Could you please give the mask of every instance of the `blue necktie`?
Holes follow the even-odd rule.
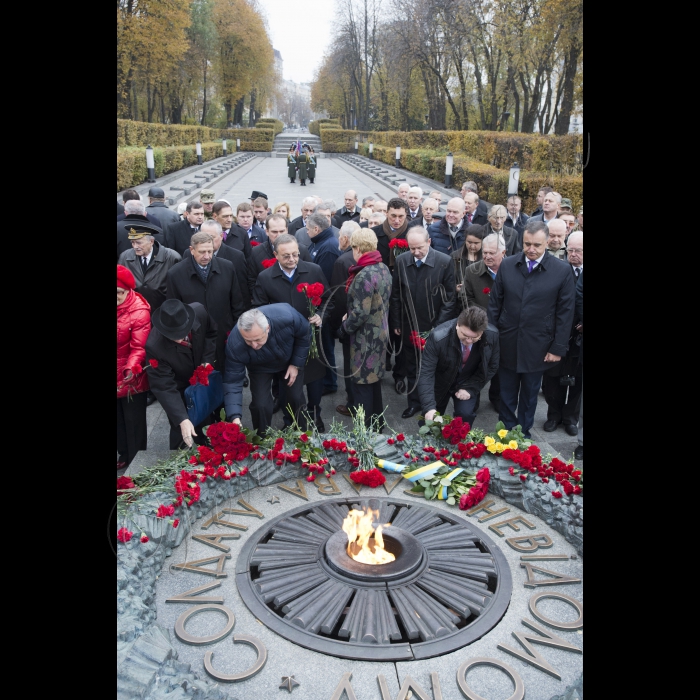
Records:
[[[416,262],[415,264],[418,269],[423,263],[423,261],[421,260],[416,260]]]
[[[528,270],[529,274],[533,270],[535,265],[537,264],[536,261],[535,261],[532,260],[528,261]]]

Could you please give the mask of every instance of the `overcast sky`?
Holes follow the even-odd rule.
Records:
[[[315,72],[320,65],[323,54],[328,45],[335,8],[335,0],[257,0],[267,16],[273,47],[281,53],[283,61],[283,78],[297,82],[311,82],[314,78]]]

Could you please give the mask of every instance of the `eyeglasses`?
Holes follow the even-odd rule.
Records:
[[[280,257],[285,258],[297,258],[299,257],[299,253],[291,253],[289,254],[280,254]]]

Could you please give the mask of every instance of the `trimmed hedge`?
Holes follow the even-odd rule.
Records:
[[[321,136],[320,129],[321,125],[329,124],[333,124],[337,126],[337,128],[341,128],[339,119],[336,118],[332,119],[326,118],[316,120],[309,122],[308,128],[310,133],[320,137]]]
[[[117,192],[140,184],[147,180],[147,172],[145,152],[145,148],[135,147],[117,148]],[[154,147],[154,155],[155,173],[157,177],[173,172],[197,163],[196,149],[195,145],[178,146]],[[202,142],[202,161],[208,161],[223,156],[222,142]],[[241,151],[264,151],[268,148],[261,148],[259,143],[248,141],[241,138]],[[231,154],[230,147],[227,152]],[[235,130],[239,133],[243,130]]]
[[[459,188],[465,180],[473,180],[478,184],[480,196],[487,201],[494,203],[506,203],[507,197],[509,170],[497,168],[464,155],[456,155],[454,159],[453,172],[453,181]],[[551,172],[536,172],[521,170],[520,177],[519,196],[523,199],[522,209],[526,212],[533,211],[537,206],[536,198],[539,188],[546,185],[551,186],[564,197],[571,198],[575,212],[583,203],[583,176],[562,175]],[[402,147],[401,162],[405,169],[439,182],[444,181],[446,155],[437,155],[433,152],[415,149],[406,149]],[[373,149],[374,159],[392,166],[395,164],[395,147],[378,146],[375,142]],[[359,145],[359,154],[369,156],[368,142]],[[454,196],[460,195],[458,188]]]
[[[261,118],[256,122],[255,127],[258,128],[273,128],[273,135],[275,136],[283,131],[284,127],[283,122],[277,119],[271,118]]]
[[[272,144],[275,133],[275,126],[270,123],[266,123],[255,129],[218,129],[200,126],[176,125],[159,124],[117,119],[117,147],[136,146],[183,146],[194,145],[198,139],[203,142],[212,142],[220,138],[234,139],[239,138],[243,141],[269,145],[268,149],[258,148],[252,150],[272,150]]]
[[[321,127],[322,146],[323,152],[353,152],[355,139],[372,142],[377,146],[393,147],[400,146],[404,149],[433,149],[461,154],[480,162],[502,168],[510,168],[513,162],[518,162],[522,170],[533,171],[558,171],[563,173],[580,171],[580,163],[583,146],[583,137],[580,133],[563,136],[546,136],[516,132],[462,131],[369,132],[331,129]]]

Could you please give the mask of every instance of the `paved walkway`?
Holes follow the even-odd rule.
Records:
[[[338,208],[342,206],[344,191],[354,188],[360,199],[371,194],[387,200],[395,194],[394,190],[337,158],[319,158],[315,184],[302,187],[297,183],[292,185],[286,176],[286,158],[255,157],[238,169],[228,173],[213,187],[217,197],[227,199],[235,208],[238,203],[248,200],[253,189],[267,193],[271,208],[280,202],[287,202],[292,208],[292,219],[299,215],[303,198],[310,194],[317,194],[325,199],[333,199]],[[168,444],[168,421],[159,405],[155,403],[148,408],[149,450],[139,454],[130,467],[130,473],[169,455]],[[541,428],[546,418],[546,403],[540,393],[532,436],[544,453],[561,454],[563,459],[571,460],[578,440],[565,434],[562,425],[553,433],[544,433]],[[396,394],[390,372],[382,383],[383,398],[387,409],[385,415],[388,423],[395,431],[413,432],[418,430],[417,415],[410,419],[401,419],[401,414],[406,407],[406,398]],[[332,419],[337,420],[349,426],[352,420],[335,412],[335,405],[345,403],[344,381],[340,378],[338,392],[322,398],[322,417],[328,430]],[[474,426],[491,431],[499,418],[488,401],[487,388],[482,391],[482,403]],[[251,425],[248,407],[250,401],[250,389],[244,389],[244,425]],[[340,344],[336,343],[336,365],[342,369],[342,352]],[[276,413],[272,421],[275,426],[282,423],[282,413]]]

